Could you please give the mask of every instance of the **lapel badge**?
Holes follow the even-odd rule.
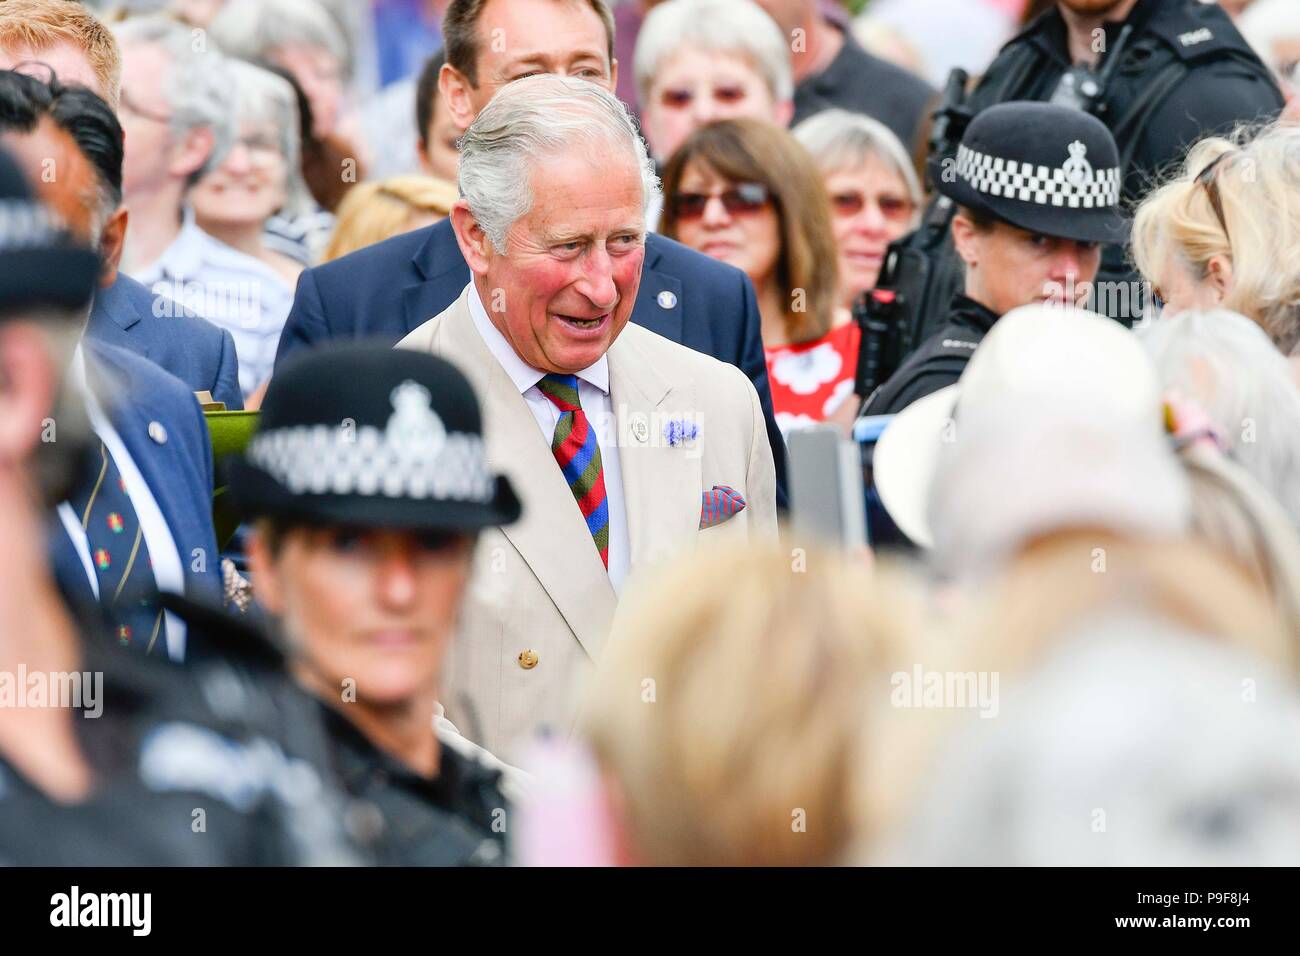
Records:
[[[150,438],[158,445],[164,445],[167,441],[167,432],[164,426],[158,421],[151,421],[148,426],[147,431]]]
[[[657,302],[662,309],[667,310],[674,308],[677,304],[678,300],[676,294],[669,290],[665,290],[658,293]]]
[[[644,444],[648,440],[649,430],[646,420],[639,416],[632,419],[631,423],[631,429],[633,436],[638,443]]]

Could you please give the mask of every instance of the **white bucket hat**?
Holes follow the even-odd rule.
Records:
[[[1114,321],[1085,310],[1036,305],[1015,309],[999,320],[975,351],[959,382],[912,403],[884,429],[874,452],[874,477],[881,501],[897,525],[913,542],[926,548],[976,550],[1009,545],[1032,534],[1071,524],[1173,533],[1185,528],[1190,503],[1186,483],[1164,434],[1160,383],[1151,361],[1136,336]]]

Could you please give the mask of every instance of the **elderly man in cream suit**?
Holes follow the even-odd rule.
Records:
[[[398,347],[428,351],[455,361],[482,396],[489,466],[509,476],[524,504],[521,522],[482,534],[476,551],[474,577],[453,649],[442,701],[460,731],[494,752],[510,757],[540,728],[566,733],[576,714],[577,693],[608,638],[620,591],[629,576],[711,538],[776,535],[773,456],[755,390],[741,371],[628,322],[640,280],[645,238],[644,208],[658,191],[653,168],[625,108],[611,93],[582,80],[540,74],[504,86],[464,135],[461,149],[460,192],[451,220],[473,278],[456,303],[409,334]]]

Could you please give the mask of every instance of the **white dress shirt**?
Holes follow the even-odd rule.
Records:
[[[117,466],[140,524],[158,590],[183,595],[185,590],[184,572],[179,551],[157,501],[122,440],[86,380],[84,352],[79,344],[75,350],[69,373],[70,384],[84,395],[91,427],[95,434],[105,445]],[[93,594],[99,599],[99,585],[92,560],[88,538],[69,502],[63,502],[57,511],[87,573]],[[164,612],[164,625],[168,656],[175,661],[184,660],[186,629],[184,622],[170,612]]]
[[[596,363],[578,372],[579,399],[590,426],[594,429],[601,455],[608,511],[608,575],[616,593],[620,591],[631,561],[617,442],[618,434],[611,399],[607,356],[602,355]],[[549,449],[561,412],[536,385],[546,374],[523,361],[489,318],[473,281],[468,285],[468,304],[474,324],[488,348],[525,399]]]
[[[175,240],[154,263],[135,272],[131,277],[150,288],[152,293],[164,295],[232,334],[238,359],[240,388],[245,400],[270,377],[282,330],[293,302],[293,288],[279,273],[265,263],[227,245],[202,230],[187,209],[184,222]]]

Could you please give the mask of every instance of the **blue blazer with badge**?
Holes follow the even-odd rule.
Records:
[[[109,288],[97,290],[86,334],[88,340],[120,347],[148,359],[182,381],[193,391],[210,391],[215,401],[224,402],[229,410],[243,410],[243,401],[238,379],[238,361],[234,342],[230,333],[187,311],[168,297],[156,293],[119,271],[116,281]]]
[[[213,472],[210,438],[201,410],[189,386],[163,370],[127,350],[83,339],[88,382],[103,396],[106,413],[155,498],[176,545],[184,571],[187,598],[219,607],[223,596],[219,557],[212,518]],[[52,523],[52,560],[59,589],[72,603],[90,606],[96,602],[83,563],[62,525],[57,520]],[[163,426],[154,435],[166,437],[161,442],[149,434],[151,422]]]
[[[456,302],[471,277],[448,218],[431,226],[388,239],[302,273],[277,352],[276,365],[295,350],[333,339],[380,338],[394,343]],[[776,467],[778,504],[785,505],[785,447],[774,418],[758,309],[752,285],[742,271],[696,252],[668,238],[649,233],[641,282],[631,320],[669,339],[742,369],[758,392]]]

